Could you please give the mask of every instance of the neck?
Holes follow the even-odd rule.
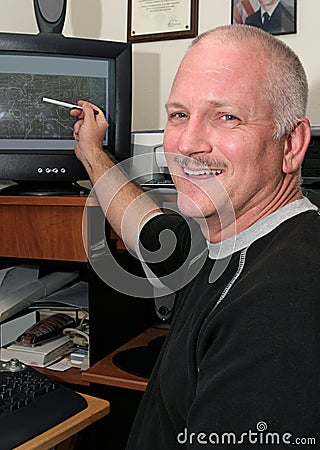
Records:
[[[217,243],[225,240],[235,235],[248,228],[260,220],[286,205],[296,200],[301,199],[303,195],[300,187],[297,187],[297,181],[293,176],[290,185],[290,189],[280,189],[275,196],[273,196],[271,200],[263,202],[258,202],[247,210],[238,214],[235,211],[235,215],[233,218],[227,217],[222,218],[217,214],[208,218],[200,219],[195,219],[199,224],[204,237],[211,243]],[[223,228],[221,225],[223,222]]]

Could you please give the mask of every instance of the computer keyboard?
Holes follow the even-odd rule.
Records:
[[[87,407],[86,400],[78,393],[56,381],[52,380],[29,366],[23,364],[17,360],[12,360],[6,363],[0,363],[0,450],[7,450],[12,449],[26,441],[45,431],[79,412]]]

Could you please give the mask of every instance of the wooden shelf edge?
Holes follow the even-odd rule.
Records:
[[[134,390],[145,391],[148,381],[147,379],[133,379],[133,376],[131,376],[131,379],[127,378],[128,374],[123,371],[124,375],[122,378],[118,376],[113,376],[109,375],[107,376],[103,374],[93,373],[88,373],[84,372],[82,376],[83,380],[87,381],[89,383],[93,383],[102,384],[110,386],[128,389]]]
[[[113,356],[119,352],[127,349],[146,345],[152,339],[159,336],[168,334],[168,330],[164,329],[156,328],[151,327],[131,340],[127,343],[95,364],[82,373],[82,378],[88,382],[129,389],[143,391],[146,389],[148,383],[148,379],[137,376],[123,370],[116,366],[113,362]]]
[[[52,428],[17,447],[16,450],[47,450],[62,442],[81,431],[83,429],[110,413],[110,404],[107,400],[103,400],[98,398],[89,396],[81,393],[81,395],[87,400],[87,408]]]

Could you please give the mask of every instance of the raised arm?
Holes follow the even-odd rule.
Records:
[[[94,187],[96,195],[109,223],[114,230],[122,239],[129,248],[134,249],[137,230],[144,219],[154,212],[160,211],[158,205],[136,185],[127,178],[117,167],[102,149],[102,143],[108,124],[103,112],[96,106],[84,101],[77,102],[84,109],[80,110],[73,109],[70,114],[78,119],[74,126],[74,137],[76,141],[75,149],[75,153],[77,157],[82,163],[87,172]],[[93,109],[99,111],[98,115],[93,113]]]

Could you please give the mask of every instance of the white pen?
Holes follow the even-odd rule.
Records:
[[[62,101],[56,100],[50,98],[44,97],[42,97],[42,100],[45,102],[54,104],[60,106],[66,107],[72,109],[78,109],[82,110],[83,109],[81,106],[77,105]],[[93,110],[95,115],[99,113],[98,112],[97,110]]]

